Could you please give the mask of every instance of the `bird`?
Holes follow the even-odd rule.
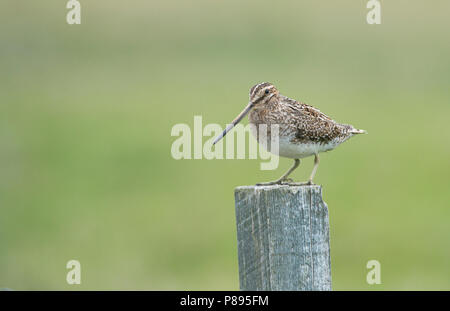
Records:
[[[314,185],[313,181],[319,165],[319,153],[332,150],[353,136],[368,133],[364,130],[358,129],[351,125],[338,123],[318,109],[304,103],[282,95],[272,83],[262,82],[251,87],[249,93],[249,103],[244,109],[225,129],[213,142],[213,146],[221,139],[248,114],[250,124],[255,126],[251,127],[252,135],[257,139],[261,135],[260,125],[266,125],[268,142],[264,145],[270,152],[274,153],[270,145],[270,129],[272,125],[278,125],[278,144],[277,156],[294,159],[294,164],[286,173],[274,181],[256,184],[259,186],[287,184],[292,185]],[[307,182],[295,183],[289,176],[300,165],[300,159],[314,155],[314,164],[313,169]]]

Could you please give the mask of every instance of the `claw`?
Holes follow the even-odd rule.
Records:
[[[306,186],[313,185],[315,184],[310,181],[306,181],[308,182],[296,182],[288,183],[285,185],[294,186]]]
[[[274,181],[270,182],[262,183],[257,183],[256,186],[263,186],[274,185],[281,184],[281,181]]]
[[[288,184],[294,182],[292,178],[285,178],[287,179],[283,179],[281,182],[281,183],[286,184]]]
[[[256,186],[260,186],[277,185],[299,186],[316,185],[310,180],[306,182],[294,182],[293,179],[289,178],[286,179],[269,182],[263,183],[257,183]]]

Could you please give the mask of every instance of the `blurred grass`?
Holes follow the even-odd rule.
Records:
[[[276,178],[292,163],[282,159],[277,171],[259,171],[259,160],[173,160],[170,154],[172,125],[179,123],[193,124],[193,115],[203,115],[203,123],[227,123],[246,105],[248,90],[256,82],[271,81],[286,95],[314,105],[337,120],[368,130],[369,135],[356,137],[334,151],[323,155],[316,181],[324,186],[324,196],[330,210],[333,284],[335,290],[354,289],[450,289],[450,237],[449,222],[450,128],[448,117],[450,112],[449,1],[399,1],[382,3],[382,25],[374,26],[365,24],[366,4],[347,0],[336,2],[296,1],[265,2],[261,1],[194,2],[132,1],[117,3],[102,1],[82,1],[82,25],[72,26],[65,24],[65,1],[30,2],[6,0],[0,6],[0,286],[15,289],[190,289],[238,289],[238,276],[233,187]],[[81,260],[83,285],[76,287],[65,284],[65,263],[71,259]],[[365,265],[370,258],[381,261],[383,285],[367,286]],[[309,174],[313,160],[306,159],[295,176],[300,180]]]

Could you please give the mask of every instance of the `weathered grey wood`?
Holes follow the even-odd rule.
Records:
[[[328,209],[322,198],[321,186],[297,186],[275,185],[273,186],[243,186],[235,189],[235,202],[237,225],[238,253],[240,284],[241,290],[331,290],[331,266],[330,257]]]

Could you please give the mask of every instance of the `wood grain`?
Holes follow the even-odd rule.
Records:
[[[275,186],[243,186],[235,189],[235,202],[237,225],[238,253],[240,284],[241,290],[331,290],[331,266],[330,257],[328,209],[322,198],[322,189],[319,185],[303,186],[273,185]]]

